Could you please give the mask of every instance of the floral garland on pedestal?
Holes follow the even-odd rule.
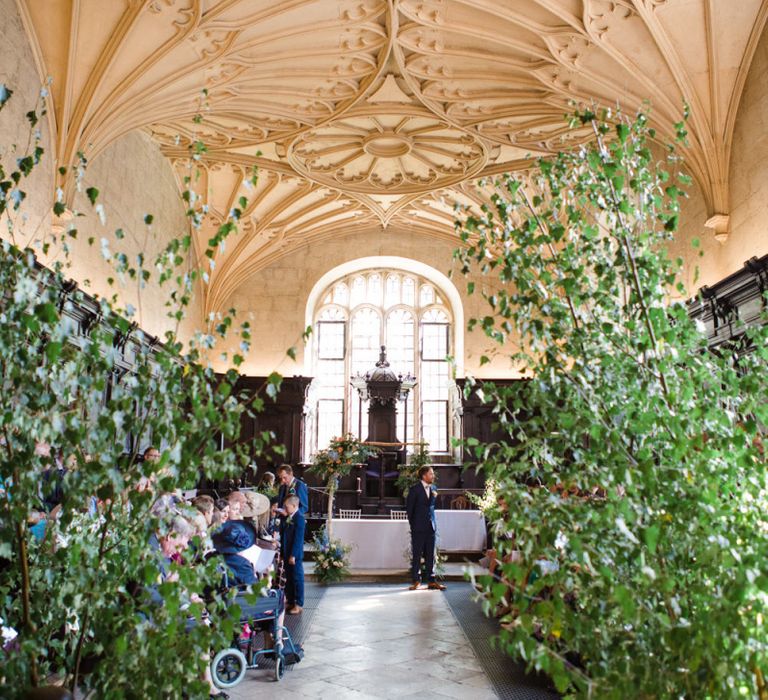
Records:
[[[369,457],[377,453],[376,449],[367,446],[351,434],[347,434],[341,437],[336,437],[331,440],[329,447],[316,453],[313,457],[312,465],[308,470],[318,476],[326,485],[328,489],[328,504],[326,530],[330,540],[334,497],[340,477],[349,475],[354,465],[366,462]]]

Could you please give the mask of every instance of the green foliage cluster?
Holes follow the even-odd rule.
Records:
[[[483,386],[507,438],[472,448],[488,478],[495,481],[498,506],[490,509],[494,530],[508,534],[496,543],[501,566],[497,576],[480,578],[488,609],[503,609],[501,641],[507,652],[550,674],[566,697],[716,699],[763,696],[768,630],[764,622],[768,589],[768,495],[762,433],[768,421],[767,329],[747,329],[748,353],[732,346],[709,352],[704,330],[689,319],[678,279],[682,261],[670,261],[664,249],[677,227],[680,201],[687,183],[674,146],[656,161],[655,135],[642,114],[631,120],[616,114],[581,113],[574,124],[592,126],[595,138],[588,144],[540,162],[531,177],[505,177],[489,185],[495,192],[482,216],[459,215],[463,248],[456,252],[464,270],[483,273],[489,314],[472,322],[501,344],[528,380],[510,388]]]
[[[421,467],[431,465],[432,461],[428,448],[428,443],[424,442],[417,443],[417,449],[411,457],[407,464],[398,466],[398,477],[395,483],[396,488],[405,495],[412,485],[418,483],[418,472]]]
[[[149,547],[150,534],[167,532],[168,518],[153,506],[159,494],[170,494],[182,484],[239,473],[260,445],[236,445],[242,415],[259,410],[258,402],[236,394],[237,371],[216,374],[205,361],[208,350],[234,326],[231,315],[217,320],[212,335],[199,334],[185,347],[170,330],[163,343],[150,343],[131,319],[131,308],[116,312],[115,299],[99,301],[99,319],[83,334],[71,312],[84,297],[64,277],[65,260],[48,272],[36,264],[33,253],[13,245],[15,229],[26,195],[23,182],[44,154],[36,138],[29,154],[18,154],[15,165],[0,168],[0,212],[5,213],[8,237],[0,243],[0,584],[0,619],[18,632],[16,647],[4,654],[0,668],[0,697],[15,698],[53,678],[102,698],[208,697],[208,685],[201,680],[211,650],[229,643],[238,614],[219,599],[207,604],[213,625],[203,624],[203,605],[193,597],[221,580],[211,564],[189,565],[194,553],[186,552],[186,564],[172,566],[172,576],[159,584],[157,553]],[[168,316],[177,322],[183,318],[195,284],[206,272],[185,267],[192,235],[173,240],[150,268],[140,255],[110,254],[117,276],[136,281],[143,289],[152,269],[169,291]],[[30,532],[45,499],[59,485],[64,496],[58,516],[49,512],[41,541]],[[68,242],[78,234],[73,225],[58,241],[52,234],[39,242],[44,252]],[[192,175],[185,196],[193,224],[201,219],[200,199],[192,192]],[[141,461],[139,451],[151,443],[160,450],[159,461]],[[248,351],[250,335],[246,324],[239,329],[242,352]],[[219,245],[233,228],[233,217],[211,246]],[[98,208],[98,189],[90,187],[86,196]],[[27,115],[33,129],[45,106]],[[0,109],[12,92],[0,85]],[[152,602],[147,594],[155,587],[163,603]],[[231,359],[236,366],[244,359],[239,354]],[[67,468],[59,483],[56,472]],[[127,365],[125,347],[132,356]]]

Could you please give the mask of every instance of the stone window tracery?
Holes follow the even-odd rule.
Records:
[[[439,289],[418,275],[400,270],[368,269],[336,280],[318,298],[320,302],[314,313],[313,383],[305,437],[305,453],[307,457],[328,444],[333,437],[349,431],[364,440],[367,435],[367,405],[361,401],[349,384],[350,376],[371,370],[378,359],[380,346],[386,344],[389,363],[396,373],[410,373],[416,375],[418,383],[408,398],[407,412],[401,404],[398,411],[398,437],[409,442],[428,441],[430,452],[448,454],[453,423],[451,402],[456,392],[447,358],[452,352],[454,327],[450,308],[444,303]],[[411,443],[407,451],[414,452]]]

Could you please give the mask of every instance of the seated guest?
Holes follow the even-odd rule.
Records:
[[[256,527],[257,532],[261,535],[266,525],[269,515],[269,498],[263,494],[253,491],[245,491],[243,493],[246,502],[241,511],[241,518],[250,522]]]
[[[212,524],[212,528],[215,528],[228,521],[230,512],[228,500],[224,498],[220,498],[215,501],[215,506]]]
[[[287,515],[283,522],[281,537],[281,545],[283,558],[285,565],[287,610],[288,614],[300,614],[303,608],[304,600],[304,581],[303,558],[304,548],[305,518],[300,509],[300,502],[298,496],[292,495],[287,497],[284,504]]]
[[[164,531],[151,534],[149,540],[149,549],[155,553],[160,582],[177,580],[177,575],[171,573],[171,565],[174,561],[187,547],[195,532],[194,527],[184,518],[176,515]],[[149,589],[153,601],[162,603],[162,597],[155,599],[159,594],[156,589]]]
[[[242,519],[242,511],[247,505],[247,501],[245,495],[239,491],[233,491],[228,495],[227,499],[229,506],[229,520],[234,521]]]
[[[256,583],[257,579],[252,562],[239,554],[243,551],[257,543],[257,534],[255,528],[250,523],[240,520],[230,520],[222,525],[212,536],[213,544],[217,552],[223,555],[229,574],[229,586],[250,585]]]
[[[278,499],[276,496],[270,499],[270,506],[269,515],[265,529],[267,536],[274,538],[279,538],[280,532],[280,517],[278,511]]]
[[[213,551],[214,547],[209,532],[209,524],[205,515],[199,511],[196,510],[188,515],[189,522],[195,530],[195,535],[199,541],[199,548],[195,546],[195,561],[204,558],[208,553]]]
[[[306,484],[301,480],[294,476],[292,467],[288,464],[281,464],[277,470],[277,475],[281,485],[278,491],[278,512],[282,515],[286,515],[284,504],[286,500],[289,496],[296,496],[299,501],[299,509],[302,515],[306,515],[308,511],[308,489]]]
[[[207,495],[200,495],[192,499],[191,503],[193,507],[201,513],[204,517],[208,527],[210,528],[212,524],[214,512],[214,501],[212,497]]]
[[[173,582],[178,580],[178,575],[170,570],[172,563],[180,558],[194,534],[194,529],[186,519],[180,516],[175,516],[164,533],[153,533],[150,537],[149,547],[156,553],[156,561],[159,574],[159,582]],[[210,672],[210,664],[204,663],[204,680],[209,686],[209,699],[226,700],[229,696],[214,685]],[[148,590],[151,601],[158,605],[164,605],[164,600],[157,586],[151,586]],[[186,629],[188,630],[198,623],[193,617],[186,621]],[[193,592],[189,597],[190,602],[202,602],[201,598]]]
[[[175,516],[180,514],[179,506],[182,500],[178,494],[171,492],[159,492],[150,510],[151,515],[161,519]],[[155,493],[157,481],[165,475],[163,470],[152,472],[149,476],[143,477],[138,486],[139,490],[149,490]],[[158,449],[151,445],[144,450],[143,457],[143,461],[149,463],[154,466],[159,462],[161,455]]]
[[[271,498],[273,496],[277,494],[276,478],[274,473],[268,471],[263,474],[259,483],[257,490]]]

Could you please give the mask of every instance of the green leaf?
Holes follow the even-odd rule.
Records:
[[[636,607],[632,591],[625,586],[619,585],[614,588],[612,597],[620,606],[623,612],[625,619],[633,619],[636,613]]]
[[[660,532],[660,527],[657,525],[652,525],[645,529],[644,534],[644,540],[651,554],[655,554]]]
[[[279,392],[281,386],[282,380],[282,376],[276,372],[272,372],[267,378],[266,392],[268,396],[274,400],[277,396]]]
[[[60,342],[54,342],[52,341],[46,344],[45,351],[47,359],[52,363],[56,361],[59,357],[63,348],[63,344]]]
[[[58,319],[58,312],[54,304],[48,303],[42,303],[35,306],[34,312],[37,317],[44,322],[50,324],[55,323]]]

